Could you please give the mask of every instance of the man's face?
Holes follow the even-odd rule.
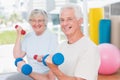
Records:
[[[79,26],[80,28],[80,19],[79,21],[76,17],[73,9],[63,9],[60,15],[60,23],[62,30],[65,34],[65,35],[70,36],[68,35],[73,35],[76,31],[80,29]]]
[[[45,25],[45,20],[43,16],[41,15],[42,16],[38,15],[40,16],[34,16],[30,21],[30,23],[32,27],[36,34],[39,34],[43,32],[44,31],[46,26]]]

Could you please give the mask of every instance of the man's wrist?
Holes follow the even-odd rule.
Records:
[[[60,68],[57,68],[53,70],[53,73],[59,78],[64,76],[64,74],[58,69]]]

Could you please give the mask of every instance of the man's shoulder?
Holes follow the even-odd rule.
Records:
[[[85,39],[84,40],[86,45],[91,46],[95,46],[93,47],[97,46],[89,37],[85,37]]]

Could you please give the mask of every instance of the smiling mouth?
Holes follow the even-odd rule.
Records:
[[[34,28],[36,28],[40,29],[41,27],[42,26],[37,26]]]
[[[37,27],[40,28],[41,28],[41,26]]]
[[[36,28],[37,29],[38,28],[39,29],[43,26],[34,26],[34,28]]]
[[[70,30],[72,27],[69,27]]]

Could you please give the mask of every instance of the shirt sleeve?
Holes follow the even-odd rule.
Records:
[[[87,50],[86,51],[82,57],[80,58],[79,59],[77,65],[76,64],[75,75],[76,77],[80,77],[85,79],[88,80],[97,80],[99,66],[100,64],[100,57],[99,52],[97,47],[93,47],[95,48],[90,48]]]

